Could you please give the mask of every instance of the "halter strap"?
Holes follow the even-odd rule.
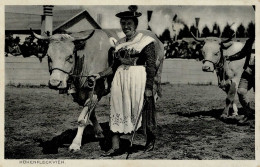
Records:
[[[223,67],[225,63],[225,60],[222,49],[220,52],[221,52],[220,55],[220,57],[218,61],[216,62],[214,62],[210,60],[206,59],[202,60],[203,63],[208,62],[212,63],[214,67],[214,69],[216,69],[223,68]]]
[[[89,77],[89,75],[76,75],[75,73],[75,69],[76,61],[78,61],[77,58],[78,58],[76,52],[78,51],[74,51],[75,61],[75,63],[73,69],[69,72],[63,69],[59,68],[52,68],[50,67],[50,63],[48,63],[49,66],[49,72],[52,73],[52,71],[56,70],[61,71],[69,75],[70,76],[78,78],[85,77]],[[49,56],[48,58],[48,62],[49,62]]]

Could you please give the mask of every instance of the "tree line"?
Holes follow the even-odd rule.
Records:
[[[222,32],[221,31],[219,25],[216,23],[213,24],[213,27],[211,32],[209,28],[206,24],[203,28],[201,32],[198,32],[198,36],[201,37],[207,37],[212,36],[224,38],[228,38],[232,36],[234,33],[236,38],[247,38],[250,36],[254,36],[255,34],[255,24],[251,21],[246,28],[242,23],[237,27],[236,32],[232,29],[231,28],[232,24],[227,23]],[[197,30],[196,26],[193,24],[190,28],[185,24],[184,23],[184,28],[180,30],[179,34],[177,35],[177,39],[187,38],[191,38],[192,37],[191,32],[196,36]],[[171,41],[171,37],[169,29],[168,28],[164,30],[164,31],[159,37],[160,40],[163,41]]]

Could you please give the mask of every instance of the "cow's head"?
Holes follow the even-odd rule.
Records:
[[[202,45],[201,51],[203,56],[203,63],[202,70],[205,72],[213,72],[220,62],[223,55],[222,51],[224,50],[222,49],[227,49],[226,43],[230,42],[231,41],[233,36],[231,38],[224,40],[219,39],[221,38],[213,37],[208,37],[204,39],[200,39],[196,38],[192,33],[193,38]]]
[[[75,64],[75,47],[77,42],[84,41],[90,38],[94,33],[94,30],[92,33],[86,36],[82,37],[77,37],[77,38],[67,34],[56,34],[49,37],[39,35],[35,33],[33,33],[36,38],[38,39],[45,40],[49,41],[49,44],[47,52],[50,74],[49,87],[53,89],[66,89],[68,85],[67,82],[69,78],[69,77],[73,72]]]

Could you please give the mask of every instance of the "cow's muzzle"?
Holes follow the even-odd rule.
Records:
[[[49,85],[48,83],[49,87],[49,88],[53,89],[57,89],[62,85],[62,81],[56,79],[52,79],[50,80],[49,81]]]
[[[67,87],[68,74],[62,72],[58,70],[54,70],[51,75],[49,81],[49,87],[52,89],[66,89]]]
[[[212,71],[209,66],[202,66],[202,71],[207,72],[212,72]]]
[[[202,71],[207,72],[214,72],[214,66],[212,62],[207,61],[203,63],[205,64],[202,65]]]

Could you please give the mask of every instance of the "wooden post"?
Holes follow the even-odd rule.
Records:
[[[100,24],[98,25],[102,27],[102,14],[97,14],[97,23]]]

